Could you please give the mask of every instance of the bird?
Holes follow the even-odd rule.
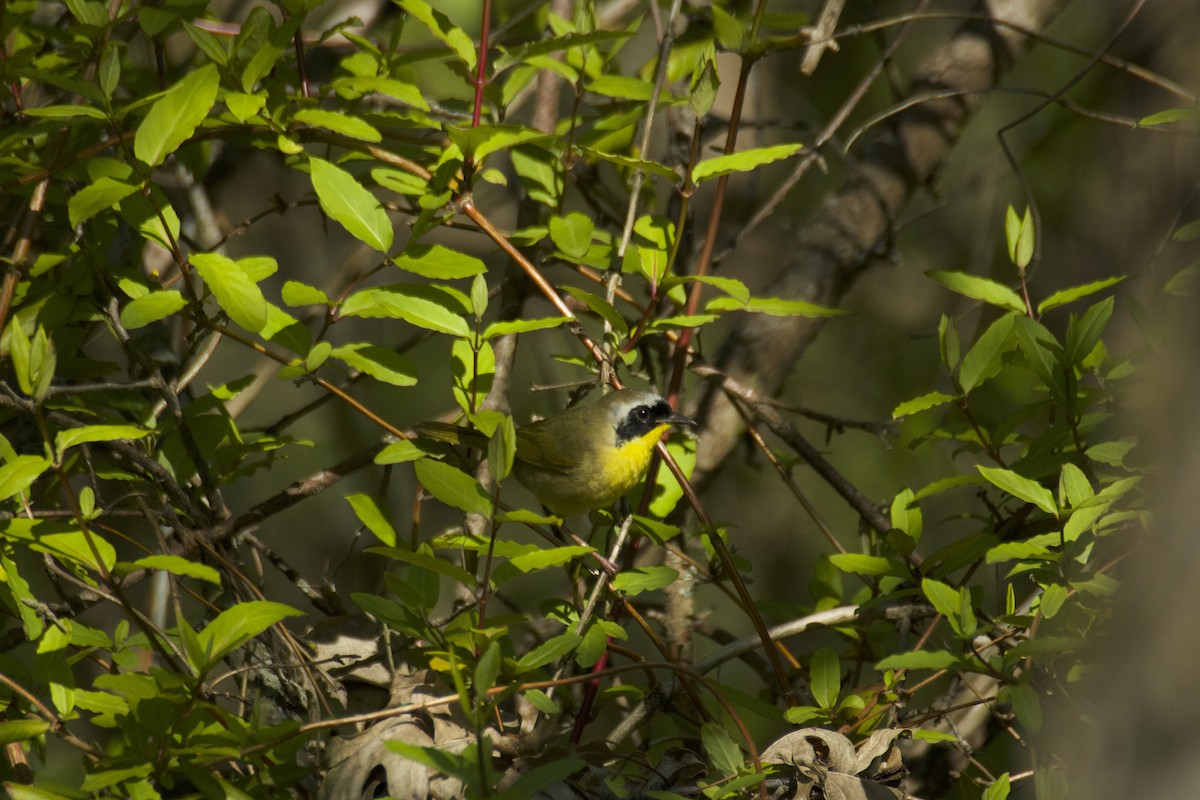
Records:
[[[563,517],[611,506],[631,490],[646,474],[655,445],[672,425],[698,425],[694,420],[674,412],[665,399],[651,392],[635,389],[621,389],[589,404],[575,407],[555,416],[517,427],[513,475],[549,510]],[[424,422],[414,426],[419,438],[485,450],[489,439],[481,432],[443,422]]]

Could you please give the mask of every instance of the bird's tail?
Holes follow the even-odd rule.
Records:
[[[418,423],[414,428],[417,436],[434,441],[480,449],[486,449],[488,445],[488,437],[476,430],[443,422],[429,421]]]

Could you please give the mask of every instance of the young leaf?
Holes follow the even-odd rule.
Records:
[[[158,166],[185,141],[192,136],[195,130],[207,116],[216,99],[220,78],[216,65],[209,64],[191,72],[154,103],[146,117],[138,127],[134,140],[134,155],[150,167]]]
[[[322,210],[340,224],[350,233],[368,246],[386,254],[390,250],[393,242],[393,228],[385,210],[376,198],[348,172],[321,158],[309,156],[311,179]]]
[[[1018,294],[1007,286],[990,279],[966,273],[934,270],[926,272],[926,275],[952,291],[970,298],[980,300],[1007,310],[1022,313],[1026,312],[1024,302]]]
[[[1038,304],[1037,313],[1039,317],[1048,311],[1094,294],[1124,281],[1127,276],[1116,276],[1091,282],[1055,292]]]
[[[1034,505],[1051,515],[1058,516],[1058,511],[1052,492],[1039,484],[1010,470],[979,465],[977,468],[981,475],[991,483],[1009,494]]]
[[[1006,211],[1006,236],[1009,258],[1022,273],[1031,261],[1035,242],[1034,229],[1031,211],[1027,206],[1023,217],[1018,218],[1011,204]]]

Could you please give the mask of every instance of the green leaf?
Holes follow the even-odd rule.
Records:
[[[40,402],[44,399],[52,382],[57,364],[56,350],[43,325],[38,324],[32,341],[27,337],[19,318],[14,318],[7,327],[10,356],[19,386],[22,392]]]
[[[922,650],[899,653],[886,657],[878,662],[875,667],[879,671],[906,669],[920,669],[939,670],[960,668],[963,662],[962,658],[948,651],[926,651]]]
[[[50,460],[39,456],[29,455],[19,455],[0,466],[0,500],[5,500],[18,494],[29,488],[52,464]]]
[[[191,561],[179,556],[169,555],[152,555],[138,559],[130,564],[131,569],[149,569],[162,570],[178,576],[196,578],[220,586],[221,580],[219,572],[212,567]]]
[[[19,719],[0,722],[0,746],[18,742],[26,742],[38,738],[47,732],[51,727],[48,722],[38,719]],[[11,787],[10,783],[5,785],[6,790]]]
[[[1115,299],[1111,296],[1093,305],[1077,320],[1073,317],[1068,324],[1066,340],[1068,356],[1073,364],[1081,364],[1093,350],[1103,334],[1111,318],[1114,309]]]
[[[479,659],[473,677],[473,687],[477,695],[481,696],[495,685],[503,663],[499,641],[493,641]]]
[[[260,288],[253,282],[239,263],[217,253],[193,253],[190,258],[190,262],[213,293],[218,303],[234,322],[249,332],[258,333],[264,329],[268,320],[267,302]]]
[[[1002,357],[1014,347],[1012,342],[1013,314],[1006,314],[993,322],[984,332],[963,358],[959,371],[959,383],[965,395],[1001,371],[1003,364]]]
[[[375,456],[374,463],[383,465],[410,462],[423,457],[429,453],[419,447],[411,440],[402,440],[391,444],[387,446]]]
[[[331,355],[345,363],[350,367],[391,385],[402,387],[416,385],[417,378],[413,364],[406,358],[390,349],[367,343],[354,343],[331,349]]]
[[[1051,515],[1057,517],[1058,511],[1052,492],[1039,484],[1010,470],[979,465],[977,469],[983,477],[991,483],[1009,494],[1034,505]]]
[[[353,139],[375,143],[382,141],[382,135],[378,130],[364,120],[338,112],[315,108],[313,109],[303,109],[295,113],[292,120],[312,127],[320,127]]]
[[[1076,508],[1092,499],[1095,494],[1089,481],[1083,471],[1073,463],[1068,462],[1063,464],[1060,476],[1059,488],[1060,506]]]
[[[250,94],[239,92],[225,92],[223,100],[231,115],[240,122],[245,122],[259,114],[265,106],[266,98],[263,94]]]
[[[938,391],[934,391],[906,401],[895,407],[892,412],[892,418],[897,419],[940,406],[954,400],[954,396]]]
[[[895,571],[895,566],[885,557],[851,553],[843,553],[830,556],[830,563],[838,570],[855,574],[872,575],[886,575]]]
[[[471,573],[443,558],[439,558],[425,551],[419,552],[397,548],[381,547],[383,548],[370,548],[367,552],[376,553],[445,576],[464,586],[471,587],[477,586],[479,582]]]
[[[448,280],[470,277],[486,273],[488,268],[480,259],[439,245],[409,244],[401,255],[392,260],[398,267],[426,278]]]
[[[471,336],[471,328],[463,315],[468,312],[457,303],[457,298],[443,287],[421,284],[402,284],[369,289],[354,293],[341,305],[342,316],[399,318],[411,324],[434,331],[464,337]]]
[[[152,167],[159,165],[185,141],[192,136],[195,130],[207,116],[216,99],[220,78],[216,65],[208,64],[190,73],[155,102],[146,117],[138,127],[134,140],[134,154],[142,162]]]
[[[952,291],[970,298],[980,300],[1016,313],[1025,313],[1025,303],[1018,294],[1007,286],[993,280],[961,272],[941,271],[936,270],[925,272],[926,275]]]
[[[1023,217],[1018,218],[1014,208],[1009,204],[1006,214],[1006,236],[1009,258],[1019,271],[1024,271],[1032,259],[1035,241],[1035,233],[1031,211],[1027,206]]]
[[[515,428],[511,416],[505,415],[500,424],[489,438],[487,452],[488,465],[493,480],[501,481],[507,478],[512,471],[517,449],[517,440]]]
[[[579,150],[589,158],[604,161],[623,168],[637,170],[664,178],[672,183],[677,183],[681,180],[679,174],[665,165],[660,163],[618,154],[610,153],[580,145]]]
[[[838,316],[848,314],[846,310],[826,307],[804,301],[779,298],[754,297],[744,304],[739,302],[735,297],[716,297],[705,305],[705,311],[721,311],[738,310],[756,313],[763,313],[774,316],[798,316],[816,318]]]
[[[414,463],[417,479],[426,490],[441,502],[466,512],[489,516],[493,510],[491,500],[477,480],[458,469],[435,459],[425,458]]]
[[[504,792],[488,795],[494,800],[522,800],[551,796],[548,792],[542,791],[550,787],[562,783],[573,774],[585,768],[588,764],[581,759],[556,757],[554,760],[536,767],[520,775]]]
[[[395,530],[373,496],[361,493],[346,496],[346,500],[351,506],[358,519],[382,542],[386,545],[392,547],[396,545],[397,536]]]
[[[552,216],[549,222],[549,228],[551,239],[561,252],[573,258],[582,258],[587,252],[590,246],[595,226],[591,218],[579,212],[572,212],[564,216]]]
[[[1010,792],[1010,778],[1008,772],[1002,774],[984,789],[981,800],[1006,800]]]
[[[818,650],[814,653],[810,666],[810,689],[816,702],[820,708],[827,710],[836,706],[841,687],[841,665],[836,653],[832,648],[825,647]]]
[[[962,596],[958,590],[940,581],[927,577],[922,580],[922,592],[938,612],[951,621],[956,620],[962,607]]]
[[[359,97],[368,93],[379,93],[426,112],[430,111],[429,105],[415,85],[391,78],[372,76],[355,76],[334,80],[330,87],[344,97],[349,93]]]
[[[509,562],[515,567],[524,573],[556,566],[569,562],[583,555],[595,552],[595,548],[588,546],[576,546],[575,545],[535,550],[513,557]]]
[[[121,200],[138,190],[137,185],[107,177],[101,177],[74,194],[68,202],[68,216],[72,227],[77,226],[101,211],[114,210]]]
[[[675,569],[663,566],[649,566],[623,570],[612,579],[612,588],[631,596],[665,587],[675,582],[679,576]]]
[[[530,670],[546,665],[563,657],[574,651],[582,641],[582,637],[572,633],[564,633],[552,638],[525,654],[518,662],[518,667],[523,670]]]
[[[953,371],[958,365],[960,357],[960,340],[952,319],[943,313],[939,322],[938,334],[939,344],[939,353],[943,363],[949,371]]]
[[[292,280],[288,280],[284,284],[281,291],[281,298],[285,304],[292,307],[310,305],[327,305],[332,302],[324,291],[306,284]]]
[[[698,184],[710,179],[735,172],[747,172],[769,163],[788,158],[801,151],[804,147],[800,142],[752,149],[702,160],[695,167],[692,172],[692,181]]]
[[[1050,584],[1043,587],[1038,610],[1045,619],[1051,619],[1059,612],[1069,593],[1068,587],[1060,584]]]
[[[551,138],[546,134],[535,129],[512,125],[491,125],[485,124],[472,127],[452,127],[447,130],[451,140],[466,157],[474,158],[477,163],[481,163],[489,154],[504,150],[511,150],[519,145],[535,143]]]
[[[236,605],[222,612],[197,634],[197,638],[203,661],[195,665],[200,672],[204,673],[235,649],[275,624],[288,617],[303,616],[302,612],[281,603],[266,601],[248,601]]]
[[[348,172],[323,159],[310,155],[309,160],[312,183],[322,210],[340,224],[353,236],[374,249],[387,254],[393,243],[393,228],[385,210],[378,200]]]
[[[134,330],[174,314],[186,306],[187,302],[180,292],[173,290],[155,291],[133,300],[121,309],[119,318],[123,327],[129,330]]]
[[[433,9],[423,0],[397,0],[398,4],[414,18],[424,24],[435,37],[445,43],[469,71],[474,71],[476,64],[476,55],[474,43],[461,27],[456,26],[442,13]]]
[[[653,92],[653,84],[648,81],[635,77],[607,74],[600,74],[586,83],[585,90],[607,97],[626,100],[645,101],[651,99]]]
[[[1061,290],[1053,293],[1038,304],[1037,309],[1038,317],[1048,311],[1089,296],[1127,280],[1127,276],[1116,276]]]
[[[1177,122],[1196,122],[1200,115],[1196,108],[1177,108],[1175,109],[1167,109],[1147,116],[1140,119],[1137,124],[1141,126],[1153,126]]]
[[[136,440],[148,435],[151,431],[128,425],[89,425],[60,430],[56,435],[55,440],[56,450],[60,453],[73,446],[86,443],[120,440]]]
[[[705,722],[701,728],[701,742],[717,774],[721,776],[728,776],[737,774],[745,762],[745,758],[737,744],[724,726],[710,722]]]
[[[1027,684],[1019,683],[1006,687],[1009,700],[1019,721],[1032,732],[1038,732],[1042,726],[1042,712],[1039,698],[1033,688]]]
[[[506,335],[524,333],[558,327],[567,322],[568,318],[559,316],[547,318],[511,320],[492,323],[485,328],[482,338],[487,340]]]
[[[562,286],[562,290],[584,303],[590,310],[609,323],[615,332],[623,338],[628,335],[628,324],[612,304],[608,303],[604,298],[580,288],[571,286]]]

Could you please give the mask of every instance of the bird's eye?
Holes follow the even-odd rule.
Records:
[[[639,420],[645,421],[650,418],[650,409],[644,406],[639,406],[641,407],[636,408],[634,412],[636,416]]]

